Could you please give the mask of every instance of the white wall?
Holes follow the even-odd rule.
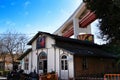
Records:
[[[50,37],[46,37],[46,48],[49,48],[47,49],[52,48],[52,45],[55,44],[55,40]]]
[[[52,46],[52,44],[55,44],[55,40],[50,37],[46,37],[45,41],[46,39],[45,44],[45,48],[43,48],[36,50],[36,41],[38,40],[33,41],[32,46],[32,52],[33,50],[32,55],[32,66],[33,64],[32,68],[32,72],[35,68],[37,72],[37,56],[36,54],[37,52],[39,56],[40,52],[44,51],[47,55],[48,60],[48,64],[49,68],[48,66],[48,72],[51,72],[51,70],[54,70],[54,63],[53,65],[54,61],[54,57],[53,59],[54,54],[54,50]],[[42,73],[42,71],[38,71],[41,73]]]
[[[68,76],[69,78],[73,78],[74,76],[74,68],[73,59],[73,55],[72,55],[66,51],[59,48],[56,48],[55,52],[56,50],[56,71],[58,74],[58,76],[61,76],[61,62],[60,64],[61,60],[61,56],[64,55],[62,54],[67,55],[68,59]]]
[[[54,53],[55,55],[54,50],[54,48],[49,48],[48,51],[48,61],[47,59],[48,63],[48,72],[55,71],[55,63],[54,65],[55,61],[54,63],[55,59],[54,57],[55,57]]]
[[[27,53],[29,54],[25,56],[21,61],[21,69],[23,69],[25,73],[30,73],[31,71],[31,63],[32,65],[31,60],[31,56],[32,52],[29,52],[31,53]],[[27,56],[28,58],[29,62],[28,60],[29,63],[28,70],[25,70],[24,67],[24,60]]]
[[[55,40],[50,37],[46,37],[45,41],[46,39],[45,46],[47,48],[51,48],[53,46],[50,44],[55,44]],[[34,40],[32,44],[32,50],[35,51],[36,49],[36,41],[38,40]],[[36,37],[36,39],[37,39],[37,38]]]
[[[28,56],[29,56],[29,72],[33,71],[35,68],[37,72],[37,56],[41,53],[39,52],[45,51],[43,52],[47,53],[47,61],[48,65],[47,63],[48,71],[47,69],[48,72],[55,71],[59,74],[57,75],[60,76],[61,75],[60,71],[61,73],[61,66],[60,68],[61,64],[60,66],[61,55],[66,54],[68,57],[68,70],[69,68],[68,73],[69,77],[72,78],[74,77],[74,72],[73,59],[73,55],[71,55],[66,51],[59,48],[54,47],[51,45],[55,44],[55,40],[50,37],[46,37],[46,47],[38,50],[36,50],[36,41],[37,40],[33,41],[32,46],[32,52],[30,52]],[[24,62],[22,59],[22,69],[24,69]],[[39,73],[42,73],[40,70]]]
[[[80,34],[78,33],[81,33],[91,34],[91,26],[89,25],[85,28],[80,28],[79,25],[79,19],[78,18],[74,18],[73,21],[73,23],[74,27],[73,25],[74,29],[74,38],[78,38],[76,37]]]
[[[56,71],[59,76],[60,74],[60,50],[57,48],[55,48],[56,54]]]
[[[24,58],[23,58],[20,63],[21,63],[21,69],[25,70],[24,69]]]
[[[32,62],[32,70],[33,72],[35,68],[36,71],[37,67],[37,55],[38,51],[36,50],[35,49],[32,53],[32,58],[31,56]]]
[[[32,70],[32,51],[28,54],[29,58],[29,74]]]
[[[73,55],[70,55],[70,53],[68,59],[69,71],[69,77],[72,78],[74,77],[74,65],[73,60],[74,62],[73,57]]]
[[[32,51],[35,51],[36,49],[36,41],[38,40],[34,40],[31,46],[32,46]]]

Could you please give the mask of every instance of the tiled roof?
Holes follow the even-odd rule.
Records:
[[[92,42],[84,41],[76,39],[65,37],[59,36],[45,32],[40,32],[40,31],[26,44],[31,45],[34,40],[40,35],[45,35],[49,36],[57,41],[61,41],[73,43],[87,45],[89,45],[98,47],[100,45],[95,44]]]
[[[108,58],[117,58],[117,56],[113,54],[109,53],[106,53],[108,52],[101,50],[103,49],[89,47],[80,46],[78,47],[74,47],[75,46],[73,45],[68,44],[67,46],[63,45],[54,45],[54,46],[65,50],[70,52],[70,54],[80,56],[86,56],[95,57]],[[69,47],[72,46],[73,46],[73,47]]]
[[[59,36],[52,34],[44,32],[38,32],[28,43],[28,45],[31,45],[34,40],[40,35],[45,35],[50,37],[54,39],[55,39],[55,45],[54,46],[64,49],[70,52],[71,52],[71,54],[75,55],[86,56],[90,56],[101,57],[112,58],[116,58],[116,55],[108,53],[108,52],[102,50],[102,48],[100,47],[103,47],[92,42],[79,40],[78,39],[74,39],[65,37]]]

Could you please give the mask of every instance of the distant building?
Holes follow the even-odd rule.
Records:
[[[4,54],[0,56],[0,70],[12,70],[13,67],[11,55],[9,54]],[[14,62],[16,65],[19,64],[19,61],[16,59],[20,56],[16,54],[14,56]],[[4,63],[4,61],[5,61],[5,62]]]
[[[44,32],[38,32],[28,43],[29,46],[30,44],[32,48],[28,49],[24,54],[19,57],[19,60],[21,60],[21,68],[25,70],[26,73],[30,73],[31,71],[35,70],[40,74],[53,71],[57,72],[57,73],[61,80],[62,79],[76,79],[80,77],[81,75],[96,74],[98,75],[102,73],[107,73],[116,72],[115,63],[115,59],[118,58],[114,55],[106,52],[102,50],[100,45],[95,44],[92,42],[75,39],[68,38],[51,34]]]

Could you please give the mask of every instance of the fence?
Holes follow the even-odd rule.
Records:
[[[100,78],[90,77],[81,77],[79,78],[74,79],[77,80],[104,80],[104,78]]]
[[[120,80],[120,74],[106,74],[102,75],[98,74],[94,74],[90,75],[91,74],[85,74],[87,75],[82,75],[78,77],[75,78],[75,80]],[[49,74],[45,75],[41,75],[39,80],[58,80],[58,75],[56,74]]]
[[[120,80],[120,74],[105,74],[104,76],[104,80]]]
[[[75,80],[104,80],[104,74],[82,74],[77,77],[75,77]]]

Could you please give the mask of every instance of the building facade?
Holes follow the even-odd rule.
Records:
[[[115,62],[116,56],[112,54],[110,54],[102,50],[100,45],[95,44],[92,42],[79,40],[77,39],[73,39],[55,35],[49,33],[43,32],[38,32],[28,43],[29,46],[30,44],[32,48],[27,50],[19,59],[21,60],[21,68],[25,70],[26,73],[30,73],[32,71],[36,70],[39,74],[46,73],[54,71],[57,73],[60,79],[76,79],[80,77],[81,75],[90,74],[97,74],[114,72],[116,71],[115,68]]]

